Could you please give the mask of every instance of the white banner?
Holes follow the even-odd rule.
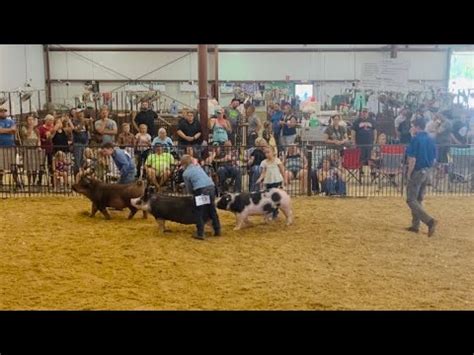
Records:
[[[410,64],[408,60],[392,59],[386,59],[376,63],[364,63],[362,67],[362,74],[360,86],[364,89],[382,90],[402,92],[408,92],[408,75]]]

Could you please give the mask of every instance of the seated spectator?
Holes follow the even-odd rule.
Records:
[[[154,153],[148,155],[145,163],[147,176],[148,180],[155,185],[158,189],[168,180],[172,173],[172,168],[175,162],[175,160],[172,155],[164,150],[164,146],[160,144],[156,144],[154,147]]]
[[[280,159],[276,157],[273,149],[269,147],[264,148],[266,159],[263,160],[261,164],[262,171],[260,176],[256,183],[259,184],[263,182],[265,191],[271,188],[284,188],[286,181],[284,185],[284,179],[285,173],[284,166]]]
[[[183,176],[184,170],[180,163],[177,168],[177,169],[174,170],[173,175],[173,179],[174,183],[182,188],[184,187],[184,181]],[[195,149],[191,146],[187,146],[185,151],[183,155],[189,155],[191,158],[191,164],[194,165],[200,165],[198,160],[195,156]]]
[[[267,145],[267,142],[262,138],[257,138],[255,142],[256,147],[251,153],[248,161],[249,175],[249,180],[250,192],[258,191],[259,187],[256,182],[261,174],[261,162],[266,159],[264,149]]]
[[[171,147],[173,146],[173,142],[171,138],[167,136],[167,134],[166,129],[162,127],[158,131],[158,136],[154,138],[152,142],[152,146],[153,146],[158,143],[163,145],[164,146]]]
[[[288,149],[287,153],[284,159],[285,173],[285,181],[288,183],[295,179],[299,180],[300,186],[300,192],[305,192],[307,185],[307,170],[308,168],[306,158],[304,155],[296,145],[290,145]]]
[[[216,118],[211,118],[209,121],[209,128],[212,132],[212,140],[213,144],[223,144],[229,141],[229,136],[232,131],[231,124],[226,118],[224,114],[224,109],[220,108],[215,110]]]
[[[342,172],[338,168],[332,167],[330,162],[327,158],[323,162],[322,168],[318,170],[318,179],[321,183],[321,191],[327,195],[346,195],[346,184],[344,180]]]
[[[226,180],[229,179],[231,180],[230,184],[234,186],[234,192],[241,192],[241,172],[237,164],[238,160],[238,154],[236,150],[232,148],[230,140],[225,142],[223,147],[217,147],[216,153],[213,160],[217,167],[216,172],[218,177],[219,183],[218,190],[220,194],[227,191],[226,184]]]
[[[134,149],[136,142],[135,136],[130,132],[131,127],[129,123],[123,123],[122,126],[122,132],[118,135],[117,139],[117,143],[121,149],[123,149],[129,153],[133,158],[134,154]]]
[[[67,159],[66,153],[58,149],[54,157],[54,162],[53,166],[54,174],[53,188],[63,187],[67,187],[68,181],[68,171],[71,164]]]
[[[136,179],[141,175],[143,162],[146,160],[152,146],[152,140],[151,136],[147,132],[148,127],[144,124],[140,124],[139,128],[139,132],[135,136],[135,140],[136,146],[135,153],[137,164],[137,174]]]

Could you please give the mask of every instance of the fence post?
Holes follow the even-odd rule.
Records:
[[[312,195],[311,184],[312,186],[311,178],[312,158],[312,151],[313,147],[312,146],[308,146],[306,147],[307,157],[307,196],[311,196]]]

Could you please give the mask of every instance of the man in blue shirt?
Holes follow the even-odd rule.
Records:
[[[428,236],[430,237],[434,234],[437,221],[427,214],[422,205],[423,200],[426,188],[429,182],[432,168],[434,164],[436,156],[436,146],[434,140],[424,131],[426,124],[424,118],[420,117],[413,122],[413,128],[415,135],[407,149],[408,163],[408,167],[407,176],[408,180],[407,189],[407,203],[411,210],[412,214],[412,225],[406,229],[412,232],[418,233],[421,221],[428,226]]]
[[[114,146],[114,143],[110,142],[102,144],[102,149],[105,156],[111,156],[120,172],[120,177],[119,184],[126,184],[134,182],[136,173],[136,168],[131,156],[124,150],[121,149]]]
[[[16,125],[14,120],[7,116],[7,109],[0,106],[0,185],[4,184],[3,183],[3,171],[8,170],[12,171],[13,177],[16,182],[18,182],[16,167],[15,137],[16,129]]]
[[[204,240],[204,215],[207,210],[212,221],[215,236],[220,236],[221,232],[220,223],[215,205],[215,186],[212,180],[201,167],[202,166],[192,164],[192,157],[189,155],[183,155],[181,159],[181,164],[184,170],[183,177],[187,192],[193,194],[195,207],[194,211],[197,221],[196,226],[198,232],[193,234],[193,238]],[[210,201],[197,201],[200,199],[206,199],[207,197]]]

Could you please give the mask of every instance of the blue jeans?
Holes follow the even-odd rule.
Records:
[[[73,146],[74,167],[74,174],[78,173],[83,163],[84,149],[85,151],[86,145],[84,144],[74,143]]]
[[[337,179],[325,179],[322,183],[322,192],[324,192],[328,195],[345,195],[346,193],[346,186],[345,182],[342,181]]]
[[[118,183],[121,184],[127,184],[131,183],[135,181],[136,170],[135,168],[132,170],[123,174],[121,174],[120,179]]]
[[[260,191],[259,190],[259,186],[256,182],[260,176],[261,174],[261,168],[259,165],[255,165],[251,167],[249,173],[249,178],[250,192]]]

